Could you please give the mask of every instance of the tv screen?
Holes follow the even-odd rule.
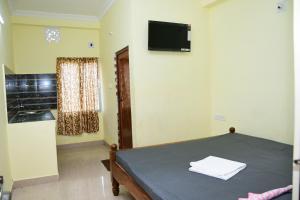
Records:
[[[163,51],[171,51],[190,52],[191,50],[191,45],[190,36],[191,26],[187,24],[183,24],[164,22],[153,21],[149,21],[148,30],[148,49],[150,50]]]

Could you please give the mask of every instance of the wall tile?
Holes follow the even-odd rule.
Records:
[[[57,93],[56,78],[56,74],[12,74],[12,72],[6,69],[6,86],[7,100],[8,120],[12,119],[19,111],[29,111],[40,110],[57,109]]]

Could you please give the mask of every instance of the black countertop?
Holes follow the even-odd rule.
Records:
[[[16,113],[14,117],[12,117],[9,121],[9,123],[18,123],[29,122],[46,121],[51,120],[55,120],[54,116],[53,115],[50,110],[36,110],[34,111],[20,111]]]

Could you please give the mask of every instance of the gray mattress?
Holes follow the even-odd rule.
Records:
[[[249,192],[262,193],[269,190],[290,185],[292,182],[292,146],[254,137],[238,134],[226,134],[226,135],[175,144],[121,151],[117,152],[117,161],[154,200],[236,200],[240,197],[246,197]],[[211,155],[246,163],[247,168],[232,178],[226,181],[195,173],[188,171],[190,161],[196,161]],[[277,200],[292,200],[291,193],[289,193],[275,199]]]

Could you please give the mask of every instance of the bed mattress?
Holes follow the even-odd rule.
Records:
[[[292,164],[293,146],[272,141],[239,134],[227,134],[225,135],[181,143],[129,150],[121,151],[117,152],[117,161],[135,180],[150,196],[154,200],[236,200],[240,197],[247,197],[248,192],[260,193],[277,188],[286,186],[292,184]],[[196,161],[205,158],[210,155],[245,163],[248,167],[229,180],[225,181],[200,174],[189,172],[188,168],[191,161]],[[290,192],[275,199],[278,200],[291,200],[292,196]]]

